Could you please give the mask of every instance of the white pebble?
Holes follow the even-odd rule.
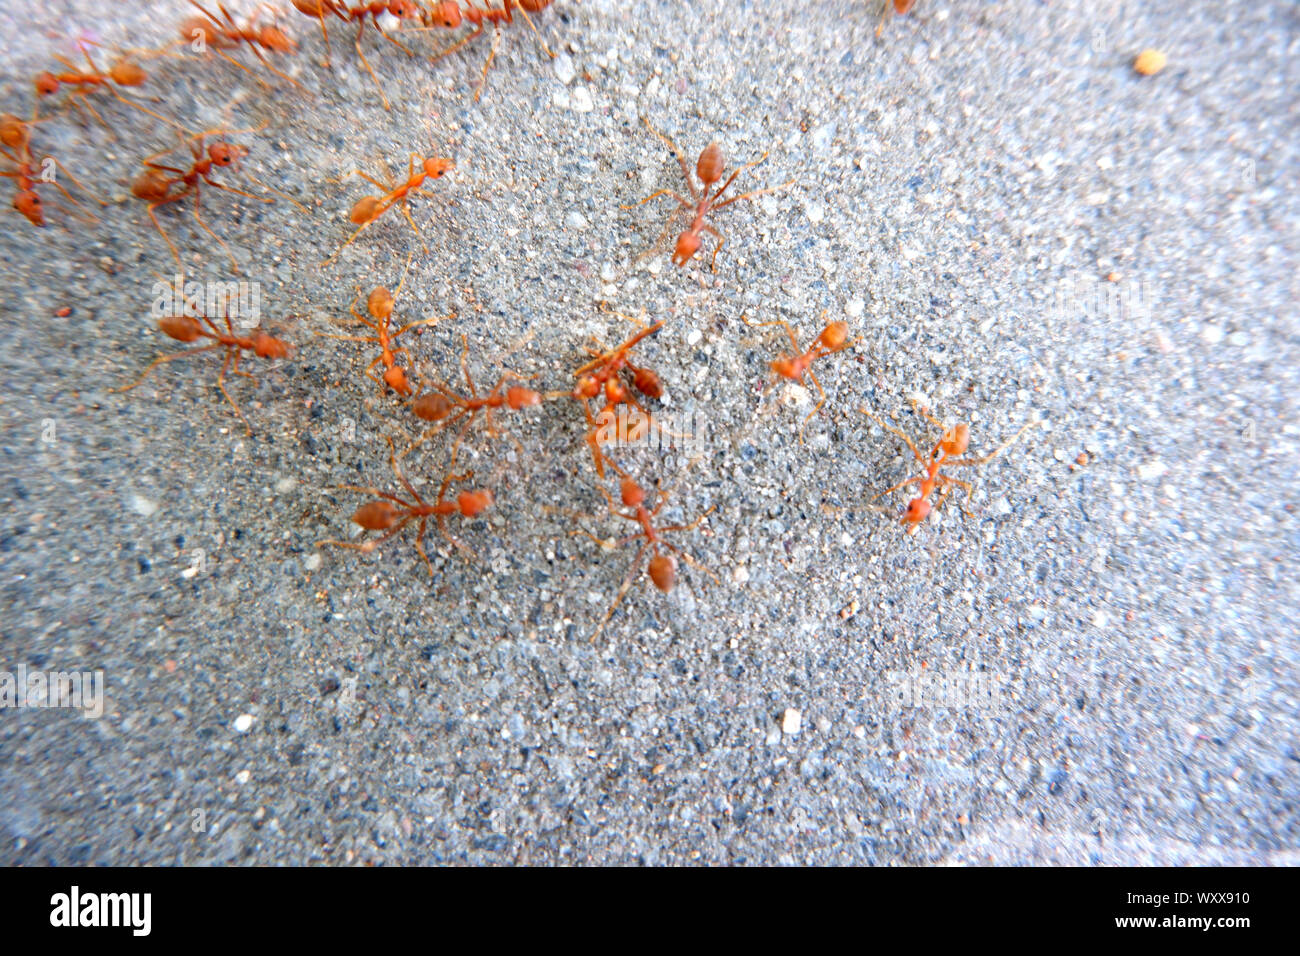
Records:
[[[278,480],[275,487],[277,492],[283,494],[290,492],[296,487],[297,482],[295,478],[291,476],[287,476]]]
[[[832,725],[830,720],[823,716],[817,718],[816,723],[819,732],[824,734],[830,732]]]
[[[819,204],[811,204],[806,207],[806,214],[810,223],[818,223],[824,220],[825,213],[824,207]]]
[[[741,565],[734,569],[732,576],[734,583],[739,585],[743,585],[747,583],[750,577],[750,574],[746,566]]]
[[[573,230],[581,230],[586,228],[588,224],[587,219],[579,212],[575,210],[569,213],[566,217],[566,226]]]
[[[316,571],[322,566],[322,559],[319,552],[314,552],[306,558],[304,564],[305,568],[309,571]]]
[[[582,113],[591,112],[594,108],[594,102],[591,94],[589,90],[586,86],[578,86],[573,91],[571,101],[572,108],[576,111]]]
[[[864,313],[865,305],[863,298],[854,298],[847,303],[845,310],[847,316],[851,318],[855,318],[859,317]]]
[[[609,283],[614,281],[617,277],[617,273],[614,267],[611,263],[605,263],[601,268],[600,277],[604,282]]]
[[[240,714],[234,721],[232,726],[235,731],[239,733],[247,733],[251,728],[255,718],[250,714]]]
[[[1203,339],[1207,344],[1214,345],[1219,344],[1225,336],[1224,330],[1221,326],[1212,324],[1205,324],[1202,329],[1201,335]]]
[[[789,708],[785,710],[782,721],[782,732],[788,735],[796,735],[801,731],[802,719],[801,712],[793,708]]]
[[[1137,471],[1140,478],[1144,481],[1152,481],[1162,476],[1167,473],[1168,467],[1161,461],[1157,460],[1153,460],[1138,467]]]
[[[236,784],[245,785],[251,780],[251,773],[245,769],[237,773],[235,777]]]
[[[566,53],[558,55],[553,64],[554,71],[557,77],[563,84],[568,85],[574,78],[576,73],[572,57]]]
[[[158,511],[158,505],[155,501],[140,495],[134,495],[131,500],[131,507],[134,512],[144,517],[150,517]]]
[[[694,329],[687,335],[687,344],[690,346],[697,346],[702,339],[702,332],[698,329]]]

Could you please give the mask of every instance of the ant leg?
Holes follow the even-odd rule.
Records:
[[[672,196],[683,208],[690,209],[694,207],[674,191],[666,189],[660,189],[644,199],[632,204],[620,205],[620,209],[631,209],[664,195]]]
[[[961,459],[944,462],[944,467],[950,467],[964,465],[980,465],[988,462],[996,458],[1009,447],[1016,442],[1025,431],[1040,424],[1038,421],[1031,421],[1023,426],[1009,439],[991,453],[978,459]]]
[[[174,200],[162,200],[164,201],[151,204],[148,208],[148,213],[155,226],[167,244],[179,268],[183,271],[184,267],[176,247],[163,229],[155,214],[155,209],[164,204]]]
[[[139,386],[156,366],[161,364],[214,349],[222,347],[222,343],[216,343],[192,349],[184,350],[157,358],[149,364],[139,377],[131,384],[123,387],[109,390],[113,393],[126,392]]]
[[[370,553],[374,551],[381,545],[398,533],[415,517],[408,514],[401,519],[399,523],[380,537],[363,542],[346,542],[332,539],[319,541],[316,546],[331,545],[359,551],[363,553]]]
[[[794,185],[797,181],[793,179],[777,186],[752,191],[728,198],[722,202],[715,205],[711,205],[710,211],[715,211],[737,201],[748,199],[767,194],[781,191]]]
[[[973,487],[971,483],[940,474],[937,479],[943,487],[939,498],[934,507],[936,511],[951,492],[952,486],[961,487],[965,492],[969,502],[973,497]],[[964,513],[969,517],[975,517],[968,507],[961,506]]]
[[[408,205],[404,199],[401,205],[402,213],[407,219],[416,233],[426,253],[430,254],[429,249],[423,238],[423,234],[414,220],[409,211]]]
[[[413,328],[434,325],[446,319],[454,318],[454,315],[450,314],[446,316],[439,316],[431,317],[410,323],[402,327],[390,335],[390,340],[396,340],[400,335]]]
[[[197,221],[203,229],[209,233],[222,247],[231,261],[233,270],[235,274],[239,274],[238,264],[233,254],[226,243],[203,220],[200,213],[200,192],[195,189],[195,202],[194,215]]]
[[[641,560],[649,546],[649,542],[641,546],[628,571],[613,601],[601,621],[596,631],[590,641],[594,644],[611,618],[615,610],[634,582],[636,574],[639,572]]]
[[[891,493],[907,486],[915,482],[919,482],[923,481],[923,477],[917,476],[905,480],[873,496],[870,500],[874,501],[878,498]]]
[[[363,64],[370,75],[380,93],[385,110],[392,110],[381,83],[366,57],[361,46],[361,38],[364,28],[365,20],[358,20],[358,30],[355,42],[355,48]]]
[[[643,116],[643,122],[649,131],[669,147],[677,159],[683,175],[693,199],[693,204],[698,204],[703,194],[695,185],[690,173],[690,169],[685,157],[681,150],[673,140],[665,134],[654,128],[647,117]],[[691,206],[683,201],[683,205]]]
[[[415,545],[418,553],[425,564],[431,578],[434,578],[434,571],[430,560],[423,546],[423,538],[427,531],[427,516],[421,518],[416,534]]]
[[[252,436],[253,430],[250,423],[240,408],[227,391],[224,383],[226,371],[231,362],[232,355],[238,357],[238,348],[228,351],[221,370],[219,374],[217,383],[220,390],[227,401],[235,410],[245,424],[248,435]]]
[[[760,164],[767,158],[768,153],[765,151],[759,159],[743,165],[734,170],[722,186],[710,198],[710,205],[717,209],[721,204],[713,206],[714,202],[716,201],[744,170],[751,168]]]
[[[391,186],[380,182],[372,176],[360,170],[353,170],[343,176],[338,178],[326,179],[325,182],[331,184],[339,184],[352,176],[359,176],[386,193],[391,191]]]
[[[483,67],[482,76],[474,97],[475,102],[479,101],[486,86],[488,73],[498,51],[501,35],[501,30],[499,24],[494,29],[494,34],[488,57]]]
[[[657,528],[657,532],[680,531],[684,532],[693,530],[701,525],[708,517],[711,513],[717,509],[717,505],[714,505],[700,515],[692,522],[688,524],[667,526]]]
[[[718,241],[715,247],[711,260],[711,271],[716,272],[716,260],[719,252],[725,242],[725,237],[715,228],[707,224],[702,227],[702,230],[710,233],[716,237]]]
[[[809,420],[816,415],[825,404],[827,400],[826,394],[818,379],[812,369],[808,368],[807,374],[819,391],[821,398],[814,408],[805,418],[800,430],[800,441],[803,442],[803,430]]]
[[[207,176],[202,176],[204,182],[209,186],[247,198],[269,204],[273,204],[275,200],[260,197],[242,190],[221,183],[211,179]]]
[[[540,32],[527,12],[521,4],[518,9],[536,36],[543,49],[552,60],[557,56],[550,50]]]
[[[473,31],[456,43],[431,57],[429,62],[433,63],[459,50],[469,43],[483,32],[484,27],[481,23],[476,25]]]
[[[395,45],[409,56],[414,56],[413,52],[398,40],[384,31],[376,19],[373,24],[380,35],[391,43]]]
[[[85,193],[103,206],[107,206],[108,202],[96,194],[82,183],[55,157],[48,157],[55,165],[60,170],[80,188]],[[54,180],[49,180],[58,188],[72,201],[77,202],[68,194],[67,190]]]
[[[403,486],[414,499],[418,505],[423,506],[425,503],[418,493],[405,477],[401,470],[396,453],[395,446],[390,436],[385,436],[390,449],[390,464],[393,469],[395,474]]]
[[[333,255],[322,261],[321,266],[327,265],[339,256],[343,250],[347,248],[359,235],[364,230],[375,221],[373,217],[360,226],[352,235]]]
[[[702,571],[711,577],[716,585],[720,585],[721,581],[717,574],[691,557],[687,552],[677,546],[665,541],[660,541],[659,543],[682,558],[685,562],[695,570]],[[658,529],[662,531],[667,529]]]
[[[923,467],[929,467],[929,462],[918,450],[910,437],[899,429],[887,423],[865,408],[859,410],[878,424],[884,429],[892,433],[903,440]]]

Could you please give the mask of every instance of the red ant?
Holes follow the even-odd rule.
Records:
[[[138,198],[149,203],[148,214],[179,265],[183,266],[177,249],[161,226],[154,211],[161,206],[179,201],[193,195],[195,200],[194,214],[196,220],[223,248],[231,261],[234,271],[238,273],[238,265],[228,246],[203,220],[200,214],[200,182],[221,190],[266,203],[274,201],[216,182],[212,177],[213,169],[234,166],[250,152],[246,147],[219,140],[205,147],[204,138],[214,133],[255,132],[263,128],[264,124],[253,129],[232,131],[219,129],[209,130],[190,136],[188,144],[194,158],[188,170],[156,163],[155,158],[174,151],[176,147],[153,154],[141,162],[147,169],[132,183],[131,192]],[[305,208],[290,197],[261,183],[246,172],[248,178],[288,199],[300,208]]]
[[[493,504],[493,494],[489,489],[461,492],[453,502],[445,500],[447,489],[453,481],[464,481],[472,478],[472,472],[457,475],[449,472],[441,484],[434,504],[426,503],[402,473],[391,437],[387,439],[390,449],[390,463],[399,481],[414,501],[407,501],[396,495],[375,489],[348,485],[346,489],[377,496],[382,500],[366,502],[353,514],[352,521],[366,530],[387,532],[380,537],[360,543],[331,540],[320,541],[319,545],[331,545],[370,553],[415,519],[419,521],[415,545],[432,578],[433,567],[422,544],[429,518],[434,518],[440,531],[448,541],[471,558],[469,550],[447,530],[446,517],[457,513],[468,518],[476,517]],[[453,453],[452,466],[456,463]]]
[[[508,381],[528,380],[509,371],[504,371],[498,381],[486,395],[479,396],[468,368],[468,338],[463,335],[463,349],[461,359],[461,368],[469,390],[469,396],[460,395],[436,380],[431,382],[432,391],[415,400],[410,406],[413,414],[424,421],[435,422],[434,426],[406,450],[403,456],[442,430],[460,420],[465,419],[453,449],[458,449],[466,433],[477,416],[482,411],[489,435],[497,434],[492,419],[492,411],[506,408],[516,411],[541,404],[543,397],[540,392],[518,385],[513,385],[503,389]],[[515,443],[522,457],[523,448],[516,438]]]
[[[334,15],[346,23],[356,22],[358,27],[355,43],[356,52],[377,86],[386,111],[391,108],[381,83],[363,52],[361,45],[361,38],[368,18],[379,34],[409,55],[414,55],[405,45],[384,31],[378,20],[385,13],[401,21],[422,19],[423,10],[415,0],[364,0],[356,6],[349,6],[346,0],[292,0],[293,6],[302,13],[319,21],[326,48],[326,65],[329,65],[329,40],[325,22],[326,15]]]
[[[223,51],[246,45],[267,68],[296,87],[302,85],[272,65],[262,52],[262,48],[277,53],[292,54],[296,46],[286,33],[277,26],[267,25],[256,27],[259,10],[242,28],[221,2],[216,3],[220,18],[201,5],[197,0],[188,0],[202,15],[191,16],[181,23],[180,32],[185,39],[205,48],[209,47],[227,61],[253,75],[252,71]],[[265,80],[257,79],[266,86]]]
[[[891,11],[891,6],[895,15],[905,15],[912,9],[915,4],[916,0],[885,0],[881,15],[880,21],[876,31],[876,37],[879,38],[883,33],[884,28]]]
[[[743,170],[758,165],[766,159],[766,151],[759,159],[736,169],[721,187],[710,195],[710,190],[721,178],[725,170],[725,159],[720,145],[714,141],[701,152],[696,165],[696,173],[702,185],[698,190],[692,179],[685,157],[674,141],[654,128],[646,117],[642,117],[646,127],[672,150],[677,158],[692,197],[692,203],[670,190],[658,190],[639,202],[621,208],[630,209],[664,195],[674,198],[680,207],[693,212],[694,216],[691,226],[678,236],[672,261],[677,266],[683,266],[694,256],[701,246],[701,232],[708,232],[718,240],[711,261],[711,268],[716,272],[716,259],[725,239],[719,231],[704,221],[706,217],[732,203],[785,189],[796,183],[793,179],[779,186],[744,193],[719,202],[719,198]],[[659,247],[672,225],[671,218],[653,246],[645,255],[651,254]]]
[[[35,188],[48,182],[58,188],[70,202],[79,207],[80,203],[52,176],[35,172],[30,145],[30,127],[40,122],[34,114],[32,121],[23,121],[10,114],[2,114],[0,118],[0,156],[13,163],[14,169],[0,171],[0,177],[14,177],[17,189],[12,206],[34,225],[40,227],[45,226],[44,203]],[[107,205],[106,201],[97,196],[81,183],[56,158],[48,157],[46,161],[52,163],[83,191],[102,205]],[[85,213],[93,221],[95,216]]]
[[[127,51],[121,54],[107,72],[100,71],[83,44],[79,47],[89,66],[89,71],[82,71],[73,63],[58,55],[53,56],[68,71],[60,73],[46,71],[39,74],[33,83],[39,98],[51,96],[64,86],[72,87],[82,103],[107,129],[113,129],[88,102],[88,92],[92,89],[103,88],[121,102],[172,126],[177,124],[122,95],[114,89],[114,85],[122,87],[137,87],[143,85],[147,78],[145,71],[133,58],[142,55],[151,55],[157,51]],[[82,44],[91,42],[83,39]]]
[[[914,408],[932,424],[944,430],[927,457],[921,454],[912,439],[898,428],[887,423],[865,408],[859,410],[886,430],[902,439],[925,470],[925,474],[912,477],[872,497],[876,499],[913,483],[919,483],[918,494],[909,503],[900,520],[911,532],[944,502],[954,486],[962,488],[969,498],[973,491],[971,484],[942,473],[942,469],[963,466],[981,465],[994,459],[1037,422],[1027,423],[1010,439],[989,455],[974,459],[953,458],[965,453],[969,445],[969,426],[964,423],[948,426],[931,416],[926,410],[918,408],[914,402]],[[941,489],[939,498],[932,507],[930,499],[937,488]],[[964,512],[970,517],[971,513],[963,507]]]
[[[396,292],[390,293],[386,287],[378,287],[371,292],[367,300],[367,308],[377,321],[371,322],[358,313],[355,307],[361,293],[359,289],[349,308],[355,319],[376,332],[374,336],[352,336],[317,333],[322,336],[341,340],[363,342],[375,342],[380,346],[381,354],[366,368],[365,373],[368,377],[375,378],[370,374],[376,365],[383,364],[385,369],[381,379],[376,379],[403,396],[409,396],[413,391],[405,370],[397,362],[397,357],[405,354],[409,362],[410,355],[405,348],[393,349],[396,339],[412,328],[435,324],[445,317],[430,317],[408,324],[393,332],[389,331],[390,320],[394,307],[395,297],[400,294],[406,273],[405,268]],[[409,255],[406,263],[409,268]]]
[[[826,394],[811,367],[816,359],[844,350],[854,343],[847,340],[848,326],[844,321],[837,321],[827,324],[808,349],[801,351],[793,330],[786,322],[778,320],[773,322],[745,323],[755,327],[778,325],[786,329],[795,354],[780,357],[769,364],[775,374],[791,381],[801,384],[806,373],[820,391],[821,399],[805,419],[805,423],[815,415],[826,402]],[[820,318],[825,319],[826,310]]]
[[[226,373],[254,378],[253,374],[238,370],[242,351],[249,351],[260,358],[281,359],[289,356],[291,345],[260,330],[249,336],[235,335],[228,313],[225,317],[226,332],[222,332],[209,316],[201,315],[202,321],[183,313],[165,316],[158,321],[159,329],[170,338],[186,343],[197,342],[201,337],[213,340],[211,344],[155,358],[134,383],[111,391],[124,392],[138,387],[156,366],[161,364],[215,349],[224,349],[226,354],[217,381],[218,387],[227,401],[242,419],[250,436],[253,430],[247,418],[224,387]]]
[[[407,182],[396,185],[383,183],[361,171],[354,170],[334,182],[339,182],[355,174],[386,192],[382,197],[364,196],[354,204],[349,216],[351,222],[358,225],[357,229],[335,254],[322,262],[323,266],[332,261],[365,229],[389,209],[399,204],[402,211],[423,243],[419,228],[410,214],[407,203],[409,195],[417,193],[432,195],[421,188],[426,179],[438,179],[455,166],[453,159],[430,157],[421,161],[417,171],[418,154],[410,154]]]
[[[657,332],[665,324],[662,320],[653,325],[643,328],[619,345],[604,352],[588,349],[593,358],[574,372],[577,381],[571,396],[583,404],[589,428],[587,439],[598,475],[604,478],[604,464],[607,459],[600,447],[600,420],[616,410],[620,404],[631,404],[648,415],[636,401],[622,381],[619,373],[625,368],[632,372],[634,388],[649,398],[658,399],[663,395],[662,383],[654,371],[633,365],[627,356],[630,350],[643,339]],[[587,401],[599,396],[603,392],[605,396],[605,404],[598,416],[592,415]]]
[[[662,540],[663,533],[689,531],[699,527],[716,508],[715,504],[691,523],[656,527],[654,520],[667,502],[667,492],[660,492],[658,502],[653,509],[646,508],[646,491],[611,460],[610,465],[621,475],[620,500],[630,511],[620,510],[604,486],[599,489],[607,503],[610,514],[639,525],[640,531],[613,544],[598,537],[580,526],[576,533],[584,534],[605,548],[620,546],[641,537],[645,538],[617,594],[592,638],[593,642],[597,640],[618,605],[632,585],[644,554],[649,550],[651,555],[647,570],[651,581],[660,592],[668,593],[675,585],[677,566],[672,555],[660,553],[660,546],[679,556],[695,569],[705,571],[717,582],[717,576],[700,565],[678,547]]]
[[[457,51],[483,33],[485,23],[492,23],[495,29],[492,45],[482,71],[482,76],[473,99],[478,102],[485,87],[488,73],[498,49],[501,24],[513,23],[513,10],[517,8],[537,37],[547,55],[553,59],[556,55],[549,49],[529,14],[540,14],[553,0],[503,0],[500,8],[480,9],[472,6],[462,9],[457,0],[435,0],[434,6],[424,13],[424,22],[428,28],[457,29],[465,20],[474,25],[473,31],[452,46],[434,56],[430,62],[435,62]]]

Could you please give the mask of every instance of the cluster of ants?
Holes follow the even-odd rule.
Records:
[[[348,489],[372,497],[351,516],[356,526],[379,535],[361,542],[328,540],[319,543],[369,553],[414,523],[416,549],[431,577],[435,570],[423,545],[430,518],[451,545],[470,554],[449,529],[448,518],[475,518],[495,504],[491,488],[466,489],[449,498],[451,487],[470,481],[473,472],[455,473],[457,457],[471,425],[480,420],[490,435],[498,434],[494,414],[517,413],[550,400],[574,401],[581,410],[594,471],[603,482],[608,468],[618,477],[618,501],[601,485],[610,515],[635,525],[636,531],[619,544],[641,539],[640,549],[596,633],[597,637],[634,581],[648,552],[647,575],[659,591],[670,592],[677,578],[677,558],[705,570],[663,535],[699,528],[712,510],[685,524],[660,525],[657,520],[669,496],[662,490],[651,507],[646,490],[610,455],[607,446],[616,439],[638,440],[656,423],[644,402],[662,398],[664,387],[657,373],[633,361],[633,349],[663,328],[663,321],[645,325],[613,348],[588,348],[588,360],[573,370],[573,387],[544,393],[526,386],[526,379],[507,370],[485,394],[478,391],[468,369],[468,342],[461,356],[465,393],[432,378],[421,395],[412,382],[411,356],[397,341],[411,330],[439,322],[438,316],[394,327],[395,301],[405,281],[405,270],[395,292],[376,287],[365,300],[369,319],[357,310],[361,289],[348,310],[372,334],[327,336],[373,346],[379,351],[364,373],[385,393],[392,392],[427,429],[401,452],[389,437],[389,464],[404,494],[346,485]],[[97,90],[182,130],[123,92],[147,81],[141,61],[176,53],[173,47],[188,44],[197,52],[210,52],[251,73],[233,54],[246,50],[275,76],[299,86],[267,58],[294,53],[296,45],[279,25],[258,22],[262,9],[242,25],[218,2],[214,13],[197,0],[187,0],[198,12],[180,23],[181,42],[158,50],[121,52],[107,71],[100,70],[82,40],[85,68],[59,57],[62,72],[43,72],[34,81],[38,104],[65,90],[70,104],[104,121],[89,99]],[[319,23],[329,66],[329,22],[357,25],[354,48],[388,109],[387,97],[360,45],[367,25],[410,56],[413,51],[385,29],[454,30],[468,24],[467,34],[432,57],[433,62],[465,46],[492,25],[496,33],[474,98],[482,94],[502,28],[518,11],[537,34],[530,14],[540,14],[552,0],[496,0],[488,7],[443,0],[426,5],[412,0],[291,0],[295,10]],[[192,198],[194,218],[239,267],[225,242],[203,221],[199,199],[204,185],[263,202],[273,202],[214,179],[218,171],[237,166],[248,150],[227,138],[250,130],[215,129],[183,137],[191,159],[185,167],[158,161],[175,148],[146,157],[131,189],[180,266],[180,253],[157,217],[161,208]],[[721,146],[712,142],[698,156],[693,172],[679,146],[646,120],[645,125],[677,158],[690,198],[665,188],[624,209],[669,196],[690,221],[677,237],[671,261],[681,268],[699,254],[706,234],[715,240],[709,264],[714,271],[724,238],[710,220],[728,205],[787,188],[794,182],[724,197],[741,172],[763,162],[767,153],[728,175]],[[223,322],[186,311],[159,319],[159,329],[171,339],[198,347],[158,357],[122,392],[134,389],[162,364],[210,350],[224,353],[216,385],[251,434],[253,427],[226,388],[226,375],[252,376],[238,367],[245,355],[273,361],[290,355],[290,344],[263,331],[237,335],[228,313]],[[970,439],[967,425],[945,426],[921,411],[942,433],[927,455],[901,430],[862,408],[862,412],[905,443],[923,471],[874,497],[915,484],[919,487],[900,520],[913,530],[958,487],[970,494],[971,485],[946,473],[951,468],[983,464],[1008,446],[981,458],[964,458]],[[43,122],[37,106],[26,122],[10,114],[0,115],[0,175],[16,180],[15,209],[37,227],[47,224],[39,186],[52,184],[85,216],[94,217],[46,170],[57,167],[87,195],[95,196],[56,160],[46,160],[38,171],[31,143],[33,128]],[[361,171],[352,171],[380,192],[357,199],[348,217],[356,229],[323,264],[328,264],[390,209],[399,208],[419,237],[408,203],[455,166],[451,158],[411,155],[405,182],[384,182]],[[784,328],[793,351],[770,362],[773,374],[796,384],[811,380],[821,397],[804,424],[824,406],[827,397],[813,370],[814,363],[852,346],[846,322],[828,322],[805,350],[786,322],[746,323]],[[459,424],[449,466],[433,501],[423,498],[402,471],[401,459],[443,430]],[[609,425],[630,409],[639,412],[640,430],[622,437]],[[677,218],[673,217],[644,257],[658,251]],[[891,0],[896,13],[907,13],[913,0]],[[579,525],[578,533],[607,544]]]

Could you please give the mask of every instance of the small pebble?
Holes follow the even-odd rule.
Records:
[[[594,108],[594,102],[591,94],[586,86],[578,86],[572,91],[571,102],[572,109],[578,112],[583,113],[591,112]]]
[[[131,500],[131,507],[134,512],[143,517],[150,517],[158,511],[158,503],[146,497],[139,495],[134,495]]]
[[[251,714],[240,714],[234,721],[232,725],[233,729],[238,733],[247,733],[251,728],[254,718]]]
[[[687,335],[687,344],[692,347],[698,345],[702,338],[702,332],[698,329],[694,329]]]
[[[251,773],[247,770],[242,770],[236,774],[235,779],[236,783],[240,785],[245,785],[251,780]]]
[[[1134,69],[1140,74],[1146,76],[1155,75],[1164,69],[1167,64],[1167,56],[1162,52],[1152,48],[1148,48],[1140,53],[1135,60]]]
[[[819,204],[810,204],[806,209],[806,214],[809,222],[814,224],[822,222],[826,213],[824,207]]]
[[[558,55],[553,64],[553,68],[557,77],[563,84],[567,85],[574,79],[576,72],[571,56],[566,53]]]
[[[588,221],[581,213],[575,210],[567,214],[565,221],[567,227],[573,230],[584,230],[588,225]]]
[[[322,566],[322,559],[319,552],[314,552],[305,559],[304,564],[305,568],[309,571],[316,571]]]
[[[801,712],[793,708],[785,709],[781,726],[782,732],[788,735],[796,735],[800,732],[802,723],[802,717]]]

